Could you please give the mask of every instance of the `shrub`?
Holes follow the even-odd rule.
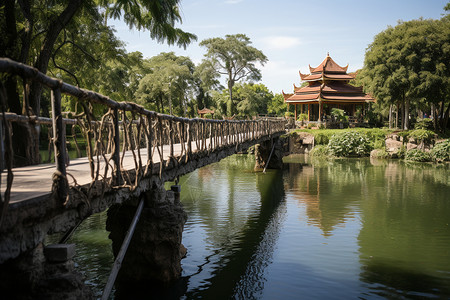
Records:
[[[329,149],[327,145],[317,145],[311,150],[310,155],[314,157],[324,157],[329,156]]]
[[[376,149],[385,149],[385,141],[384,139],[382,140],[376,140],[373,144],[373,148]]]
[[[321,125],[320,123],[318,128],[321,129],[325,129],[325,125],[321,123]]]
[[[315,144],[320,145],[327,145],[329,141],[329,136],[323,132],[319,132],[319,133],[314,134]]]
[[[308,114],[303,113],[299,115],[298,120],[299,121],[303,122],[304,121],[308,120]]]
[[[287,118],[294,117],[294,113],[292,112],[285,112],[285,118]]]
[[[397,135],[403,138],[403,144],[406,144],[408,142],[409,134],[410,131],[406,131],[408,130],[404,131],[401,131],[397,133]]]
[[[385,144],[386,132],[380,129],[373,129],[365,132],[366,135],[369,140],[372,144],[372,147],[375,149],[380,149],[385,147]]]
[[[428,153],[418,149],[412,149],[405,152],[405,160],[409,161],[420,162],[424,162],[431,161],[431,155]]]
[[[401,158],[405,158],[405,155],[407,151],[406,147],[402,145],[399,150],[397,154],[398,158],[403,159]]]
[[[350,156],[365,156],[369,154],[372,149],[369,141],[365,135],[358,132],[353,132],[345,132],[342,134],[337,134],[332,136],[329,141],[328,146],[332,155],[341,157]]]
[[[313,123],[309,123],[307,126],[308,129],[310,129],[314,127],[314,124]]]
[[[418,129],[431,130],[433,129],[433,123],[432,119],[426,118],[424,119],[418,119],[414,127],[414,129]]]
[[[372,158],[383,159],[389,158],[389,153],[384,149],[376,149],[371,151],[370,155]]]
[[[441,162],[446,161],[450,161],[450,139],[448,139],[443,142],[441,142],[435,145],[431,151],[430,150],[431,157],[434,161]]]
[[[345,115],[345,111],[343,109],[333,108],[332,107],[331,114],[335,119],[338,122],[348,122],[348,116]]]
[[[434,132],[429,130],[421,129],[417,129],[410,131],[408,135],[409,138],[413,138],[418,142],[430,143],[432,139],[434,136]]]

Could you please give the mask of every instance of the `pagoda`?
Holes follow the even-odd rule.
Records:
[[[289,108],[290,104],[295,105],[295,120],[297,120],[297,105],[300,105],[302,114],[306,108],[308,115],[308,121],[323,121],[327,115],[329,116],[332,108],[338,108],[342,109],[350,116],[354,116],[357,105],[361,105],[364,110],[364,103],[376,102],[373,97],[363,92],[363,88],[350,85],[349,82],[355,78],[356,73],[347,73],[348,65],[344,67],[339,66],[328,54],[321,64],[315,68],[309,66],[310,74],[303,74],[299,72],[301,80],[308,82],[308,86],[302,87],[296,87],[294,83],[294,94],[288,94],[282,93]]]

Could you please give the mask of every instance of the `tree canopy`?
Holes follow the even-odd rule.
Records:
[[[236,34],[234,35],[226,35],[225,39],[221,38],[213,38],[204,40],[199,44],[207,48],[206,58],[217,74],[224,75],[227,77],[227,84],[229,95],[227,106],[227,115],[230,116],[236,113],[236,109],[233,100],[233,87],[237,81],[246,79],[256,81],[261,80],[261,73],[256,64],[264,65],[267,61],[267,57],[259,50],[253,47],[249,38],[244,34]]]
[[[166,113],[173,114],[173,105],[175,104],[179,106],[175,113],[179,115],[187,116],[187,102],[186,95],[193,86],[194,82],[194,77],[193,75],[195,67],[190,58],[182,56],[177,56],[172,52],[168,53],[162,53],[144,61],[145,69],[145,73],[140,81],[135,95],[137,102],[152,110]]]
[[[450,26],[449,17],[446,16],[439,20],[426,20],[422,19],[405,22],[400,22],[396,27],[389,27],[384,31],[375,36],[374,40],[366,52],[364,67],[360,75],[367,89],[376,97],[379,104],[384,107],[395,104],[403,108],[402,118],[403,129],[409,129],[410,111],[411,104],[414,108],[429,109],[430,106],[440,107],[437,116],[441,116],[441,121],[448,117],[448,110],[450,99],[450,67],[448,63],[450,59]],[[445,127],[443,121],[441,126]]]

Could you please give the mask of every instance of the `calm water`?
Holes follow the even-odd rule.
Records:
[[[302,156],[289,157],[284,171],[269,171],[265,174],[252,172],[254,157],[236,155],[182,177],[180,182],[182,189],[182,201],[189,216],[183,236],[183,243],[188,249],[187,257],[183,261],[182,299],[421,299],[425,298],[450,299],[450,166],[436,166],[425,164],[407,164],[398,161],[342,160],[309,162]],[[91,217],[71,240],[77,243],[78,263],[99,295],[105,284],[113,259],[109,251],[110,243],[104,228],[105,214]],[[147,292],[143,299],[151,299],[151,291]]]

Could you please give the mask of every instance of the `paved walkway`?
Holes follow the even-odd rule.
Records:
[[[27,200],[49,194],[51,193],[52,185],[52,176],[56,169],[55,163],[49,163],[12,169],[14,177],[11,193],[10,203]],[[76,180],[79,185],[87,184],[91,182],[91,171],[89,166],[89,162],[87,156],[82,158],[72,159],[67,169],[67,173],[71,174]],[[132,151],[126,151],[122,166],[126,170],[135,170],[135,164]],[[2,197],[6,188],[6,170],[2,172],[1,185]],[[143,147],[140,151],[143,166],[145,166],[147,161],[147,149]],[[169,159],[170,149],[169,144],[163,147],[164,160]],[[181,155],[181,144],[174,144],[174,157]],[[153,155],[153,163],[157,163],[161,160],[156,149]],[[100,174],[103,174],[105,164],[102,158],[100,160]],[[195,152],[196,148],[195,142],[192,142],[192,151]],[[68,176],[69,184],[73,185],[73,181],[72,177]],[[111,167],[108,172],[108,177],[111,176]],[[208,139],[207,144],[210,143]],[[137,149],[135,153],[137,156]],[[111,161],[111,165],[114,163]]]

